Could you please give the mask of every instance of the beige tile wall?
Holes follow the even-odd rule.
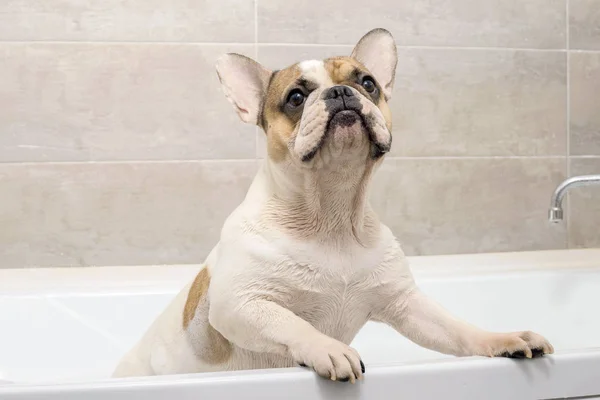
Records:
[[[383,220],[391,226],[409,254],[433,254],[600,246],[600,191],[580,188],[569,198],[568,224],[550,226],[545,219],[552,188],[568,175],[600,171],[600,0],[388,0],[375,4],[349,0],[284,2],[279,0],[119,1],[14,0],[0,2],[0,267],[66,266],[183,263],[199,263],[216,240],[224,218],[241,200],[264,153],[264,134],[241,124],[220,92],[213,67],[217,55],[234,50],[254,57],[274,69],[296,61],[350,53],[353,43],[370,28],[385,27],[393,32],[400,48],[397,82],[392,104],[396,126],[393,152],[375,179],[372,199]]]

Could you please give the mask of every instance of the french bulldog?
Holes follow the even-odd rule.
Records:
[[[225,221],[219,240],[193,282],[186,286],[150,327],[144,336],[122,360],[113,375],[119,377],[281,367],[305,366],[326,379],[354,382],[362,378],[366,368],[358,352],[348,345],[367,321],[378,321],[387,324],[417,344],[442,353],[460,356],[476,355],[530,358],[554,352],[546,338],[529,331],[501,333],[487,332],[453,316],[418,289],[398,240],[373,211],[368,199],[370,180],[392,145],[392,117],[388,104],[392,95],[398,54],[392,35],[382,28],[367,32],[349,56],[304,61],[275,72],[242,55],[228,54],[219,59],[216,68],[224,93],[243,122],[257,125],[266,133],[267,156],[240,206]]]

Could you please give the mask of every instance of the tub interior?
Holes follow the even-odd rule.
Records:
[[[74,278],[67,272],[55,273],[51,271],[16,271],[0,285],[0,378],[17,382],[45,382],[97,380],[109,377],[119,359],[138,339],[149,325],[187,281],[193,277],[198,267],[136,267],[134,274],[126,268],[107,269],[99,273],[103,277],[94,282],[94,269],[79,271]],[[418,283],[423,290],[456,315],[483,328],[496,331],[533,330],[545,335],[553,344],[558,352],[580,349],[600,348],[600,319],[596,318],[600,301],[600,264],[595,268],[479,273],[460,273],[442,276],[414,271]],[[421,348],[383,324],[368,323],[360,332],[353,342],[366,364],[402,363],[440,359],[448,356]],[[131,279],[136,273],[140,279]]]

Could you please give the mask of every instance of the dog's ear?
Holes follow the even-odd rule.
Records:
[[[371,72],[382,88],[386,100],[390,99],[392,94],[395,77],[395,73],[397,62],[397,51],[394,39],[390,32],[384,29],[379,28],[371,31],[362,37],[355,47],[351,56],[360,62]]]
[[[255,61],[242,55],[230,53],[223,56],[217,61],[216,68],[219,79],[226,97],[233,105],[241,120],[247,123],[257,124],[263,101],[272,72],[266,69],[261,65]]]

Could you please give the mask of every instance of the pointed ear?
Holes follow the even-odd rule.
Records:
[[[230,53],[223,56],[217,61],[216,68],[219,79],[226,97],[231,102],[242,121],[248,123],[257,124],[263,101],[272,72],[266,69],[261,65],[255,61],[247,57],[237,54]]]
[[[390,32],[384,29],[374,29],[362,37],[355,47],[351,56],[363,64],[373,75],[382,88],[386,100],[390,99],[392,94],[395,77],[395,73],[397,62],[397,51],[395,42]]]

